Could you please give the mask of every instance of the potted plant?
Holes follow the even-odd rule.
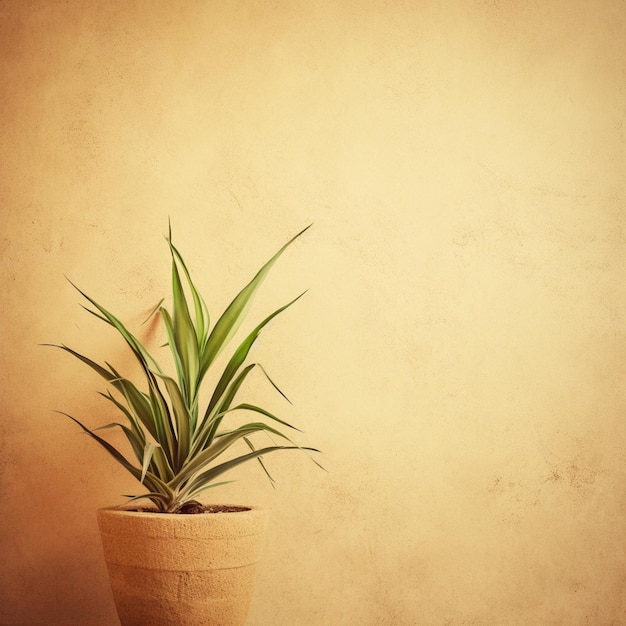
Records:
[[[134,476],[145,492],[133,495],[124,506],[99,509],[98,522],[117,611],[123,625],[232,625],[244,623],[251,596],[255,565],[259,557],[260,543],[266,522],[266,512],[254,506],[204,505],[197,498],[207,490],[224,484],[223,474],[243,463],[256,459],[272,481],[262,458],[272,452],[289,449],[318,450],[297,446],[284,432],[292,426],[267,410],[238,399],[248,375],[256,368],[284,396],[259,363],[249,361],[250,350],[266,325],[301,297],[303,293],[267,316],[232,350],[223,370],[209,390],[207,376],[222,351],[227,349],[244,318],[255,293],[281,254],[307,227],[281,248],[242,289],[215,323],[211,325],[208,309],[172,239],[170,227],[167,240],[171,257],[172,311],[159,304],[150,315],[159,315],[166,332],[171,375],[127,327],[116,317],[73,284],[90,305],[83,308],[119,332],[139,364],[144,382],[139,386],[107,362],[101,364],[67,346],[56,345],[96,371],[109,385],[104,397],[120,412],[123,420],[92,429],[67,413],[63,413],[110,453],[112,457]],[[111,427],[122,430],[128,451],[124,452],[95,432]],[[229,415],[235,411],[255,415],[252,421],[228,429]],[[262,432],[284,442],[258,448],[251,437]],[[241,440],[249,447],[245,453],[234,454],[232,446]],[[136,503],[143,498],[151,503],[148,507]]]

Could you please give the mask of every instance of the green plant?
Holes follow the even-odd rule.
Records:
[[[167,239],[172,260],[172,286],[173,308],[171,313],[160,302],[150,315],[160,315],[168,338],[167,345],[175,367],[177,380],[167,375],[157,361],[121,321],[73,284],[93,308],[83,307],[90,313],[115,329],[121,335],[141,366],[147,389],[142,391],[107,362],[102,365],[64,345],[56,345],[92,368],[110,384],[107,393],[100,393],[123,414],[126,423],[116,422],[91,430],[74,417],[63,412],[103,447],[147,489],[147,493],[128,497],[132,499],[149,498],[160,512],[175,513],[205,490],[226,483],[215,480],[238,464],[257,459],[273,483],[262,459],[263,455],[280,450],[292,449],[317,450],[296,445],[275,426],[295,428],[261,407],[247,403],[234,403],[239,391],[252,369],[258,368],[273,387],[285,397],[260,364],[247,362],[250,350],[261,332],[270,321],[297,301],[302,294],[276,310],[255,327],[235,349],[211,392],[209,401],[200,412],[200,393],[206,375],[218,356],[228,346],[244,319],[252,298],[271,268],[287,247],[311,226],[295,236],[274,255],[239,293],[212,327],[205,301],[196,289],[182,256],[173,244],[170,227]],[[94,431],[120,427],[128,441],[138,464],[133,464],[122,452]],[[257,421],[247,423],[231,430],[223,429],[225,415],[235,411],[246,411],[262,417]],[[249,438],[260,431],[288,441],[289,445],[274,445],[257,448]],[[241,438],[249,446],[249,452],[224,461],[219,457]]]

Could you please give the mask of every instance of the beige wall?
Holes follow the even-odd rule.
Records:
[[[212,498],[271,507],[272,520],[249,623],[256,626],[540,624],[587,625],[626,624],[624,457],[624,325],[626,6],[621,0],[461,1],[112,1],[1,0],[0,13],[2,335],[0,624],[116,625],[96,532],[94,510],[134,488],[120,469],[53,409],[68,410],[94,427],[112,418],[96,394],[101,382],[64,355],[36,344],[63,341],[100,358],[127,359],[119,344],[80,308],[65,273],[134,326],[167,290],[169,265],[163,236],[170,215],[177,241],[216,313],[278,246],[312,220],[315,227],[281,260],[253,311],[258,317],[307,286],[309,294],[264,336],[256,354],[293,399],[293,409],[267,395],[268,405],[306,430],[300,441],[321,447],[326,474],[298,454],[267,459],[279,484],[275,492],[254,465],[235,473],[239,481]]]

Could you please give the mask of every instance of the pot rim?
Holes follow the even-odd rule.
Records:
[[[219,516],[232,515],[246,516],[263,514],[268,511],[263,507],[254,505],[238,504],[229,504],[221,503],[214,506],[223,506],[244,507],[248,510],[238,511],[225,511],[212,513],[188,514],[137,511],[126,507],[132,507],[132,505],[125,505],[102,507],[97,509],[97,514],[112,514],[118,516],[129,516],[135,518],[164,519],[170,520],[177,519],[184,519],[188,520],[195,519],[214,519]]]

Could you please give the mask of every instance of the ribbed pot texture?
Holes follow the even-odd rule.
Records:
[[[267,516],[264,510],[252,506],[248,511],[183,515],[135,512],[109,508],[98,510],[98,523],[115,603],[122,626],[242,626],[248,612],[253,589],[256,564],[259,560]]]

